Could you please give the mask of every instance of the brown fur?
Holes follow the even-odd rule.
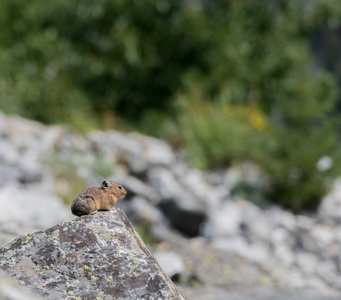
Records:
[[[89,188],[77,195],[72,204],[71,209],[72,213],[77,216],[86,215],[98,210],[111,210],[113,205],[117,202],[117,200],[124,197],[127,193],[125,189],[119,184],[112,181],[103,181],[101,187],[95,187]]]

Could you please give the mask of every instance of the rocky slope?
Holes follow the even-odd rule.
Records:
[[[323,202],[319,214],[296,216],[277,207],[261,208],[245,200],[232,195],[233,187],[242,180],[256,186],[261,186],[267,182],[255,166],[246,163],[230,169],[204,172],[191,168],[181,153],[173,151],[170,146],[160,140],[135,133],[126,134],[115,131],[102,132],[96,131],[84,136],[64,128],[44,125],[16,117],[0,116],[0,243],[7,243],[21,234],[45,229],[59,222],[73,219],[68,209],[59,198],[70,204],[74,197],[85,187],[98,186],[104,178],[120,182],[128,191],[128,197],[118,203],[141,232],[149,232],[152,236],[155,253],[164,269],[192,295],[198,290],[197,300],[203,291],[188,286],[212,287],[212,292],[222,289],[220,272],[236,271],[233,260],[246,261],[240,267],[241,275],[252,264],[254,274],[263,274],[270,292],[272,286],[297,289],[313,288],[321,298],[341,294],[341,240],[340,185],[337,181],[334,190]],[[193,254],[197,249],[199,257],[204,257],[203,249],[215,254],[204,263]],[[238,285],[234,280],[223,282],[223,293]],[[210,261],[213,267],[220,264],[222,270],[210,274],[205,267]],[[260,283],[255,284],[244,274],[246,286],[257,288]],[[222,257],[231,257],[230,263]],[[205,247],[196,241],[204,241]]]

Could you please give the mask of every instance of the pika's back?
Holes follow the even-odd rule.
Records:
[[[85,190],[76,196],[72,203],[71,210],[74,215],[79,216],[92,213],[97,210],[110,210],[117,200],[123,198],[127,193],[123,186],[115,182],[106,180],[102,182],[101,187],[95,187],[89,188]]]

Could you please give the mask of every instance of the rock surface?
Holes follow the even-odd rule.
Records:
[[[77,218],[69,222],[63,222],[48,229],[19,237],[12,242],[4,246],[0,251],[0,267],[35,292],[43,295],[45,299],[113,299],[185,299],[179,292],[148,250],[122,210],[115,209],[109,212],[99,212]]]

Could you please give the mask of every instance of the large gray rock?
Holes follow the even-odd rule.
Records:
[[[155,259],[150,253],[122,210],[116,209],[108,212],[99,212],[77,218],[70,222],[63,222],[46,230],[22,236],[0,249],[0,267],[19,280],[22,284],[43,295],[45,299],[156,299],[184,299],[174,285],[161,268]]]
[[[175,156],[170,146],[166,143],[158,139],[135,133],[126,134],[111,130],[105,133],[97,131],[95,131],[89,134],[89,138],[95,146],[104,151],[115,149],[117,156],[125,157],[131,170],[138,173],[141,172],[145,172],[149,166],[161,165],[166,166],[172,165],[175,161]]]

